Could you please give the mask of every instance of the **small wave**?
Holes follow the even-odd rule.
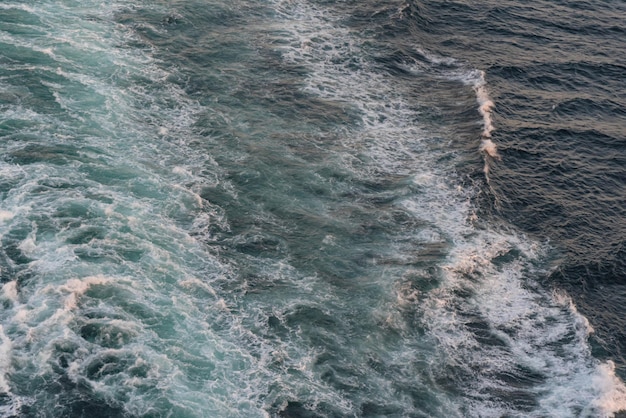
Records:
[[[492,121],[492,111],[495,105],[490,97],[486,88],[485,71],[479,71],[480,77],[473,83],[473,87],[476,93],[477,101],[479,105],[479,112],[483,118],[483,130],[481,136],[486,140],[491,137],[491,133],[494,129]],[[498,156],[495,149],[495,144],[493,148],[483,145],[483,147],[491,156],[496,157]]]
[[[490,96],[488,91],[485,72],[483,70],[473,69],[468,70],[467,67],[453,58],[447,57],[443,57],[417,47],[416,51],[419,55],[420,59],[414,59],[414,63],[406,68],[409,71],[417,73],[427,71],[429,65],[431,71],[440,74],[441,78],[452,80],[457,80],[468,86],[471,86],[475,93],[479,113],[482,117],[483,123],[481,134],[481,143],[479,149],[488,157],[485,162],[484,171],[487,176],[489,172],[489,158],[494,159],[500,159],[496,144],[491,140],[491,135],[495,128],[493,122],[492,115],[495,104]],[[427,63],[426,67],[423,62]]]
[[[496,143],[492,141],[491,134],[495,129],[492,118],[492,114],[495,104],[488,93],[485,71],[474,69],[460,73],[454,73],[453,78],[457,78],[465,84],[471,86],[475,93],[478,106],[478,110],[483,120],[483,124],[481,134],[481,138],[480,151],[486,155],[484,167],[485,174],[489,180],[488,176],[490,167],[491,159],[500,159]]]
[[[480,70],[473,70],[465,82],[470,84],[475,92],[477,101],[479,106],[478,110],[483,119],[483,128],[481,134],[481,140],[480,151],[485,153],[487,157],[485,160],[484,169],[485,174],[488,178],[490,163],[489,158],[500,159],[496,144],[491,139],[491,134],[494,129],[492,118],[492,112],[495,104],[489,95],[484,71]]]

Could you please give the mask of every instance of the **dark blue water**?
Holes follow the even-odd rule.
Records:
[[[624,245],[626,234],[626,134],[626,92],[623,81],[626,70],[626,58],[623,53],[626,25],[626,11],[624,2],[608,2],[596,3],[590,2],[546,2],[525,6],[516,2],[476,3],[471,6],[454,3],[433,6],[423,5],[423,15],[427,17],[427,31],[438,47],[450,54],[459,54],[487,71],[491,95],[497,104],[495,140],[502,158],[491,172],[493,212],[542,240],[548,239],[555,248],[555,270],[545,281],[545,285],[566,290],[575,300],[577,306],[594,325],[598,352],[616,360],[619,376],[626,377],[623,353],[626,342],[621,312],[625,303],[626,254]]]
[[[22,417],[610,417],[626,410],[625,312],[626,162],[626,5],[622,2],[478,2],[194,1],[7,1],[0,3],[0,415]]]

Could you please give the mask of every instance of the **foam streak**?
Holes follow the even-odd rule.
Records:
[[[498,153],[496,144],[491,139],[491,134],[494,129],[492,118],[492,112],[495,105],[488,93],[486,86],[485,74],[484,71],[479,71],[478,76],[474,80],[472,85],[476,95],[477,101],[479,105],[479,112],[483,119],[483,129],[481,135],[481,139],[480,151],[485,153],[489,157],[499,159],[500,157]],[[489,171],[489,158],[486,158],[484,168],[485,175],[488,175]]]

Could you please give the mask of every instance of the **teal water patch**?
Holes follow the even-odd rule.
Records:
[[[244,388],[256,379],[248,370],[255,361],[231,324],[232,314],[210,283],[229,271],[208,248],[198,243],[190,232],[207,224],[221,225],[221,214],[191,189],[198,179],[194,172],[219,169],[207,158],[190,153],[182,139],[196,105],[164,80],[167,76],[144,51],[122,47],[136,35],[112,22],[114,8],[99,10],[90,6],[51,3],[30,7],[3,5],[3,9],[21,11],[47,36],[30,37],[14,31],[2,36],[15,47],[3,49],[6,65],[1,75],[3,93],[12,99],[3,105],[3,199],[2,203],[3,281],[3,347],[10,361],[3,363],[3,412],[27,416],[49,411],[50,416],[110,416],[115,415],[144,416],[168,411],[176,416],[223,415],[231,408],[239,414],[253,415],[257,407]]]

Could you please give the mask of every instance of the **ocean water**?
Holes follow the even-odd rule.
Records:
[[[139,1],[2,0],[0,8],[0,416],[9,417],[613,417],[626,412],[626,204],[626,3],[618,1],[498,1],[168,0]]]

